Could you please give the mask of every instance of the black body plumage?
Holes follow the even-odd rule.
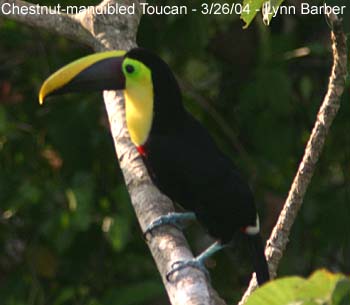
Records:
[[[140,61],[150,68],[152,72],[152,77],[154,92],[154,116],[151,131],[147,141],[144,146],[146,153],[143,157],[146,166],[153,181],[162,192],[186,209],[195,213],[198,220],[208,232],[212,236],[224,244],[228,243],[238,231],[250,226],[255,226],[257,214],[252,193],[249,186],[241,176],[231,160],[220,151],[209,134],[196,119],[184,109],[180,90],[176,80],[167,64],[157,56],[145,49],[135,49],[128,52],[127,56]],[[259,285],[269,279],[261,238],[258,234],[253,236],[249,236],[253,258],[253,264],[258,276]]]

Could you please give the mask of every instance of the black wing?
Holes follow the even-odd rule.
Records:
[[[212,236],[225,240],[230,240],[236,230],[242,227],[255,224],[256,212],[252,194],[248,185],[242,178],[232,162],[225,156],[221,152],[205,129],[189,115],[188,118],[180,129],[166,135],[152,134],[147,143],[148,155],[145,162],[154,182],[162,192],[188,210],[194,211],[200,221]]]

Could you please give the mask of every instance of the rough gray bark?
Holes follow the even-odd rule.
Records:
[[[292,225],[302,204],[304,197],[316,167],[316,164],[323,149],[324,144],[332,123],[339,109],[341,97],[344,91],[347,74],[347,65],[346,38],[342,28],[342,23],[340,18],[333,14],[329,14],[328,18],[332,28],[331,37],[333,53],[333,65],[327,91],[322,104],[319,110],[315,124],[306,147],[302,161],[300,164],[287,198],[278,220],[267,243],[265,253],[269,264],[270,274],[275,278],[278,265],[282,257],[287,244]],[[249,296],[257,286],[256,279],[254,274],[249,286],[242,299],[238,305],[244,304]]]
[[[152,183],[145,167],[138,153],[130,140],[125,122],[123,97],[120,93],[113,91],[105,91],[104,99],[117,154],[138,220],[143,230],[153,220],[159,216],[174,211],[173,204],[166,196],[162,195]],[[140,10],[134,15],[116,15],[94,14],[92,9],[76,15],[44,15],[37,18],[29,15],[8,15],[4,16],[33,26],[51,31],[91,46],[96,51],[119,49],[128,50],[136,45],[136,34],[140,17]],[[174,262],[181,260],[194,258],[182,233],[173,227],[165,226],[155,230],[154,235],[148,242],[149,247],[157,265],[172,304],[177,305],[221,305],[225,304],[212,288],[204,273],[196,269],[187,268],[172,277],[172,281],[168,282],[165,277]],[[6,1],[0,0],[0,4],[5,3],[15,3],[19,6],[27,6],[31,4],[18,0]],[[117,1],[111,0],[105,0],[98,5],[99,10],[108,5],[114,5]],[[124,0],[117,3],[128,5],[138,4],[137,0]]]
[[[88,45],[92,44],[93,38],[89,32],[82,27],[79,20],[83,14],[79,16],[63,14],[60,15],[56,14],[42,14],[38,15],[34,14],[18,14],[16,10],[13,14],[7,15],[7,5],[6,8],[6,15],[0,11],[0,16],[15,20],[37,28],[44,29],[72,39]],[[13,5],[17,7],[24,8],[36,7],[38,6],[24,1],[18,0],[0,0],[0,6],[6,3]],[[47,7],[41,6],[39,7],[43,8],[43,13],[46,12]]]

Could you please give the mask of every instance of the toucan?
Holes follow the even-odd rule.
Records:
[[[260,232],[259,219],[251,189],[231,160],[221,152],[207,131],[185,108],[182,101],[182,95],[177,81],[169,66],[158,56],[152,52],[143,48],[135,48],[128,51],[113,51],[97,53],[80,59],[60,69],[46,80],[40,89],[39,100],[41,105],[48,96],[72,92],[81,92],[111,90],[122,90],[125,98],[125,111],[127,128],[132,142],[138,151],[154,184],[166,195],[185,209],[184,213],[172,213],[159,217],[147,227],[146,232],[151,232],[161,225],[173,225],[181,228],[186,221],[196,219],[216,241],[201,254],[193,259],[179,262],[173,265],[167,275],[168,281],[173,273],[189,266],[206,271],[204,263],[207,258],[225,246],[229,246],[237,234],[243,234],[249,242],[253,267],[256,273],[258,284],[261,285],[269,280],[269,273],[264,251],[264,247]]]

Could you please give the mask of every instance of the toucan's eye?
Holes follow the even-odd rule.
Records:
[[[130,74],[134,72],[135,70],[134,66],[133,66],[129,64],[125,66],[125,70],[128,71],[126,72]]]

